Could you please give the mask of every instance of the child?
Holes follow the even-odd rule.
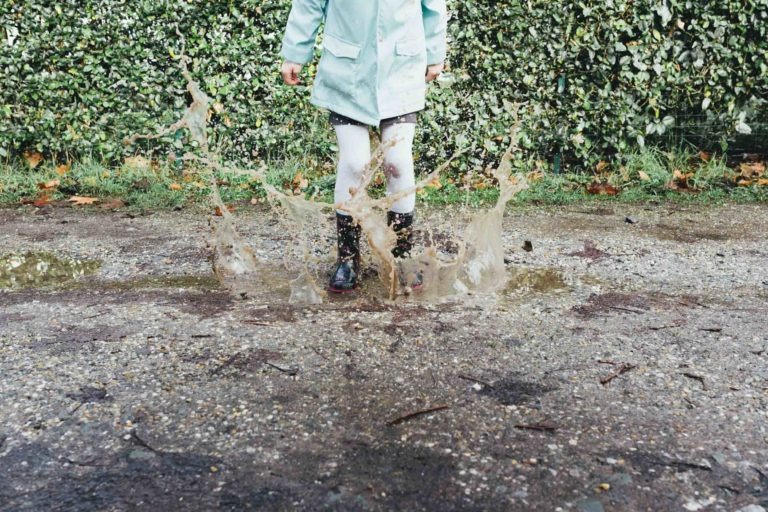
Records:
[[[296,85],[303,65],[311,61],[320,24],[324,20],[323,53],[313,87],[312,104],[330,110],[330,122],[337,135],[339,151],[334,201],[341,204],[350,198],[350,187],[356,187],[371,156],[368,126],[380,127],[382,143],[386,145],[384,164],[388,195],[415,186],[412,147],[416,123],[416,112],[425,109],[426,84],[442,73],[446,52],[447,14],[445,0],[294,0],[282,45],[282,78],[287,85]],[[360,273],[359,241],[360,229],[351,217],[337,211],[337,264],[330,281],[329,291],[342,293],[355,289]],[[396,232],[398,241],[393,253],[394,257],[404,257],[412,249],[412,228],[415,204],[415,193],[394,202],[386,219]]]

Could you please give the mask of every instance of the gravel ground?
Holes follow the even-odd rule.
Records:
[[[282,293],[244,300],[230,296],[211,275],[207,220],[201,215],[177,212],[135,217],[120,213],[87,213],[65,208],[0,211],[2,253],[56,255],[64,274],[96,270],[76,280],[0,290],[0,509],[4,511],[243,510],[603,510],[760,511],[768,505],[768,244],[768,206],[685,207],[661,205],[510,209],[503,230],[511,282],[501,294],[434,301],[383,301],[372,285],[359,294],[308,307],[287,304]],[[290,240],[264,209],[241,213],[241,227],[261,255],[280,261]],[[447,221],[467,220],[459,210],[424,213],[422,223],[440,233]],[[102,265],[70,263],[68,259],[100,261]]]

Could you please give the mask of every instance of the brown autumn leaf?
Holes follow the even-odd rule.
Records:
[[[72,206],[79,206],[90,205],[94,204],[100,200],[98,198],[81,196],[72,196],[67,200],[72,203]]]
[[[71,168],[71,164],[67,162],[67,164],[58,165],[55,169],[55,171],[59,176],[63,176],[68,173]]]
[[[435,189],[441,189],[442,185],[438,177],[435,177],[434,179],[427,183],[427,187]]]
[[[303,172],[298,172],[294,177],[292,181],[293,188],[296,190],[302,190],[307,188],[309,183],[307,179],[303,177]]]
[[[675,169],[671,180],[665,184],[665,188],[672,190],[679,190],[692,191],[695,189],[689,184],[688,180],[694,176],[694,173],[682,173],[679,169]]]
[[[531,183],[539,182],[539,181],[543,180],[544,176],[543,172],[539,170],[535,170],[528,173],[526,176],[527,181]]]
[[[57,179],[46,182],[42,183],[38,183],[38,188],[42,190],[47,190],[55,188],[59,186],[61,181]]]
[[[175,182],[169,185],[169,189],[177,191],[179,191],[183,190],[183,186]]]
[[[47,192],[43,192],[34,200],[30,203],[39,208],[43,207],[51,203],[52,198]]]
[[[224,214],[220,207],[216,206],[215,208],[214,215],[220,217],[224,215]],[[226,208],[228,212],[233,213],[235,212],[235,207],[232,205],[226,205]]]
[[[621,190],[607,183],[599,182],[592,182],[587,188],[587,193],[591,195],[617,196]]]
[[[602,160],[596,164],[596,168],[595,168],[597,173],[601,173],[609,168],[609,164],[607,161]]]
[[[744,162],[739,165],[742,178],[754,178],[763,176],[766,170],[766,166],[765,162]]]
[[[638,174],[641,181],[651,181],[651,179],[649,175],[645,172],[643,171],[639,171]]]
[[[43,155],[38,152],[34,151],[28,151],[23,154],[24,158],[28,164],[30,168],[34,169],[38,166],[43,159]]]
[[[756,184],[759,186],[768,186],[768,179],[764,178],[759,178],[761,179],[758,179]]]
[[[699,154],[700,159],[704,162],[708,162],[712,159],[712,154],[708,152],[704,151],[700,151]]]

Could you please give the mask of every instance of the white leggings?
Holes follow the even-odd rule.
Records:
[[[369,131],[368,126],[344,125],[336,125],[334,128],[338,139],[339,155],[335,188],[335,203],[343,203],[351,198],[349,188],[359,186],[365,168],[371,158]],[[387,181],[387,196],[415,186],[414,165],[412,151],[416,124],[410,123],[400,123],[387,126],[382,131],[382,143],[386,144],[390,141],[397,141],[384,151],[384,171]],[[413,193],[393,203],[391,210],[398,213],[410,213],[415,209],[416,194]]]

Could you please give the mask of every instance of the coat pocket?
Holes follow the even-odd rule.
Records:
[[[350,98],[355,98],[358,79],[358,60],[361,50],[361,45],[348,42],[331,34],[325,33],[323,40],[324,51],[318,68],[318,81],[321,88],[321,95],[323,88],[330,89]]]
[[[399,56],[418,56],[427,50],[424,42],[415,38],[414,40],[408,40],[398,41],[396,44],[396,54]]]
[[[425,83],[426,59],[426,47],[425,42],[421,39],[407,39],[398,41],[395,43],[395,55],[391,73],[392,77],[392,88],[395,90],[402,90],[419,89],[423,88]]]

